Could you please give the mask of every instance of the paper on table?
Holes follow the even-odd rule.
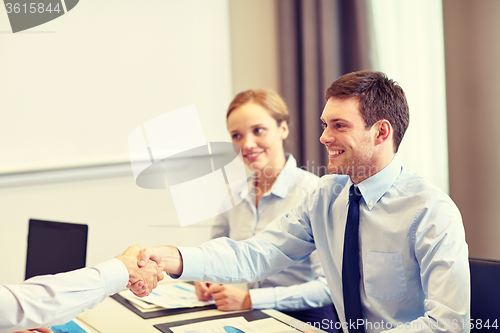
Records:
[[[260,329],[265,332],[282,333],[298,333],[299,331],[294,328],[284,323],[279,321],[274,318],[264,318],[266,319],[255,320],[250,322],[253,327],[259,329]]]
[[[234,318],[227,318],[223,319],[211,320],[190,324],[174,327],[170,327],[170,330],[175,333],[243,333],[265,333],[262,331],[252,326],[245,318],[241,317],[236,317]]]
[[[83,328],[73,320],[61,325],[53,326],[50,329],[55,332],[74,333],[87,333],[88,331]]]
[[[185,308],[206,306],[212,304],[214,301],[208,302],[200,301],[196,295],[194,285],[183,282],[177,283],[169,283],[161,284],[148,296],[141,299],[128,290],[125,290],[119,293],[119,295],[129,300],[134,299],[138,299],[167,309],[180,308]]]
[[[158,306],[144,301],[143,300],[138,298],[133,298],[132,297],[128,298],[128,300],[129,302],[142,312],[157,311],[163,309],[165,308],[163,308]]]

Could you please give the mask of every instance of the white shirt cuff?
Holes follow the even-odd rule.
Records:
[[[108,296],[116,293],[120,291],[125,288],[128,283],[129,277],[128,271],[126,267],[119,259],[114,258],[96,265],[94,268],[99,271],[105,282],[105,291]]]
[[[172,278],[179,278],[187,280],[191,280],[200,281],[204,275],[205,261],[203,253],[201,249],[194,247],[177,247],[181,255],[183,264],[183,271],[180,276],[171,275]]]
[[[273,288],[258,288],[256,289],[249,289],[253,309],[272,309],[276,307],[275,294]]]

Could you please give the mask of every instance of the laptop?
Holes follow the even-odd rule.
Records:
[[[85,267],[86,263],[86,258],[88,234],[88,225],[81,224],[29,219],[29,226],[25,279],[40,275],[53,274],[69,271]]]

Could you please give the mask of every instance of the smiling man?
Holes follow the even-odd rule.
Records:
[[[235,283],[259,280],[303,260],[317,248],[339,317],[340,323],[323,322],[321,329],[337,325],[347,332],[379,332],[388,330],[410,332],[469,332],[469,282],[468,250],[460,214],[452,200],[441,190],[418,175],[403,168],[395,156],[409,122],[409,112],[403,89],[382,73],[364,71],[347,74],[335,81],[326,91],[326,104],[322,116],[324,131],[320,139],[329,153],[329,171],[334,174],[322,177],[318,186],[303,203],[286,214],[276,218],[264,231],[245,241],[237,242],[225,238],[212,240],[196,248],[178,248],[167,246],[145,249],[139,259],[139,265],[151,258],[166,272],[181,278],[220,283]]]

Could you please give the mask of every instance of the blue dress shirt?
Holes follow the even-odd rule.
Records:
[[[229,237],[234,240],[246,240],[262,230],[277,217],[285,213],[303,201],[309,191],[317,186],[319,179],[316,175],[298,168],[295,158],[291,155],[287,155],[287,161],[270,190],[261,197],[257,208],[255,204],[256,194],[254,184],[254,176],[249,177],[249,187],[253,189],[246,197],[243,192],[239,194],[243,201],[234,208],[218,216],[212,230],[212,238],[223,237]],[[274,308],[280,310],[293,310],[322,307],[332,302],[324,273],[320,263],[318,254],[314,251],[310,257],[299,263],[258,282],[249,284],[249,291],[253,308],[258,309]]]
[[[263,231],[247,241],[237,242],[228,239],[218,239],[210,241],[196,248],[179,248],[183,258],[183,278],[228,283],[259,280],[306,258],[313,250],[317,248],[326,275],[332,298],[345,332],[354,324],[364,325],[367,332],[379,332],[391,329],[408,332],[469,332],[470,286],[467,244],[460,214],[456,206],[448,196],[437,187],[416,174],[402,169],[401,165],[394,159],[388,166],[373,176],[357,184],[363,196],[360,202],[360,224],[359,228],[361,284],[360,289],[364,318],[363,323],[345,323],[342,290],[342,265],[344,234],[347,215],[349,187],[352,183],[348,176],[340,175],[323,176],[318,186],[303,203],[275,220]]]

